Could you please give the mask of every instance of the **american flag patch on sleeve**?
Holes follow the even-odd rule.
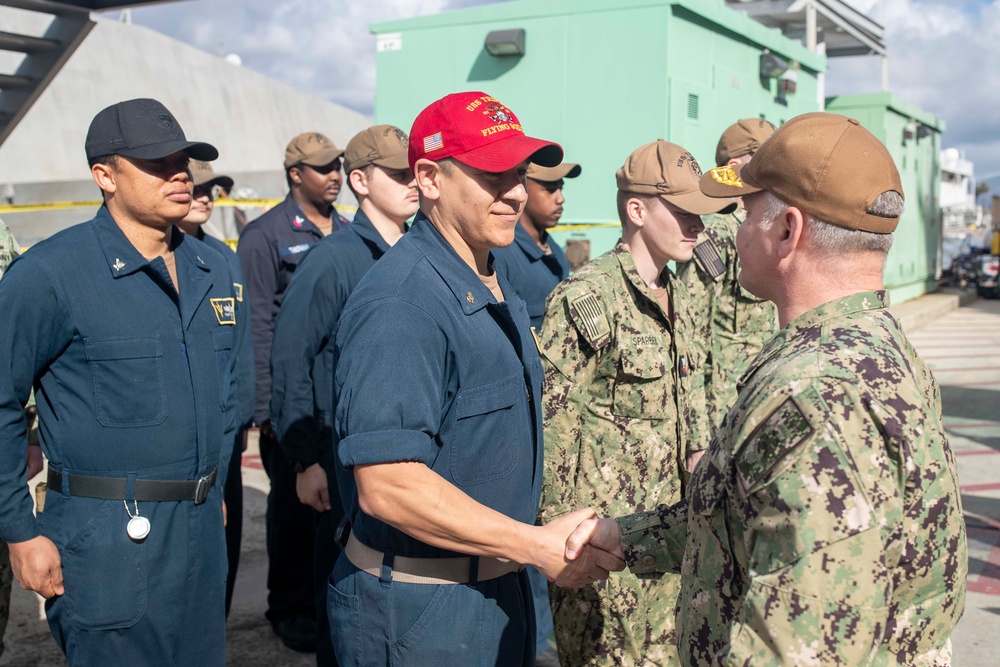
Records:
[[[424,138],[423,143],[424,152],[426,153],[443,148],[442,134],[439,132]]]

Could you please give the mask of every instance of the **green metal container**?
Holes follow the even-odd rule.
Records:
[[[900,303],[934,290],[941,265],[940,255],[942,232],[939,199],[941,134],[945,129],[945,123],[930,114],[887,93],[835,97],[827,99],[827,110],[857,119],[887,146],[893,157],[901,176],[906,204],[888,257],[884,276],[886,286],[891,290],[892,303]]]

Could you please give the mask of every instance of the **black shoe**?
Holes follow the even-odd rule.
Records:
[[[286,647],[295,651],[305,653],[314,653],[317,649],[317,626],[315,620],[306,616],[295,616],[275,621],[271,621],[272,629]]]
[[[559,663],[557,651],[554,647],[550,647],[536,656],[536,667],[559,667],[560,663]]]

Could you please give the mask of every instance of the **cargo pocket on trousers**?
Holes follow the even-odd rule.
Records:
[[[456,619],[446,639],[449,647],[476,646],[467,635],[470,614],[475,614],[478,610],[469,607],[463,596],[476,596],[471,587],[453,584],[432,585],[403,583],[393,581],[389,590],[390,624],[393,634],[390,648],[393,664],[406,665],[406,655],[427,655],[436,653],[436,648],[443,640],[441,629],[448,626],[450,619]],[[471,657],[470,663],[476,662]]]
[[[145,613],[147,602],[146,559],[145,544],[132,542],[126,535],[127,515],[120,501],[105,501],[101,507],[66,544],[61,553],[65,585],[64,599],[70,623],[82,629],[99,630],[128,628],[135,624]]]

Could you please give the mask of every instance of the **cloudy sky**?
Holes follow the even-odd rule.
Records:
[[[372,112],[375,76],[375,41],[368,29],[369,23],[392,20],[503,0],[232,0],[190,0],[132,11],[132,20],[215,54],[238,53],[245,66],[367,114]],[[885,26],[890,57],[890,88],[897,96],[934,114],[948,122],[943,145],[964,149],[968,158],[975,161],[977,178],[991,182],[993,192],[1000,195],[1000,53],[1000,0],[845,0]],[[881,84],[881,63],[878,57],[830,59],[827,86],[828,94],[877,92]]]

